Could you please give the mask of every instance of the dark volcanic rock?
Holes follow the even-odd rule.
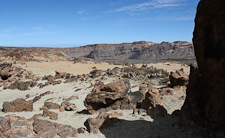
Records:
[[[96,86],[92,91],[92,93],[88,94],[86,98],[85,99],[84,104],[86,107],[89,113],[94,114],[92,113],[101,112],[106,112],[110,110],[123,109],[132,109],[133,107],[131,103],[129,98],[128,93],[130,90],[130,84],[128,80],[118,80],[120,81],[110,83],[106,85],[104,85],[99,88]]]
[[[110,126],[112,126],[112,124],[121,121],[117,118],[123,114],[116,113],[110,114],[103,112],[102,112],[95,118],[89,118],[85,121],[84,125],[86,126],[88,132],[91,133],[97,133],[99,132],[99,128],[106,128]]]
[[[4,102],[3,105],[3,112],[16,112],[29,111],[33,111],[33,103],[30,101],[26,101],[25,99],[19,98],[11,102]]]
[[[225,128],[225,109],[224,111],[225,103],[225,91],[224,93],[225,87],[224,83],[225,81],[225,29],[225,7],[224,9],[225,1],[223,0],[219,0],[215,1],[211,0],[201,0],[198,6],[197,13],[195,20],[195,27],[193,40],[194,44],[195,53],[198,64],[199,69],[193,66],[191,67],[190,82],[187,89],[187,97],[184,105],[182,108],[183,115],[187,115],[187,117],[190,117],[197,122],[203,125],[210,124],[215,124],[220,127]]]
[[[33,87],[37,85],[37,82],[30,81],[24,82],[17,81],[15,82],[9,86],[8,87],[4,87],[5,90],[6,88],[8,89],[12,89],[15,90],[13,89],[25,90],[29,90],[29,87]]]

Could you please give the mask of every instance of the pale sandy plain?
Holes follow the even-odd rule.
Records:
[[[63,83],[54,86],[50,85],[40,89],[36,87],[26,91],[14,90],[4,90],[1,86],[0,91],[0,105],[2,105],[4,101],[10,101],[14,100],[18,98],[25,98],[28,93],[32,96],[25,100],[32,100],[36,96],[47,91],[51,91],[55,93],[42,97],[41,99],[34,103],[34,112],[28,112],[6,113],[0,112],[0,116],[5,116],[11,114],[27,118],[31,118],[35,114],[43,113],[39,110],[43,105],[46,100],[60,104],[63,100],[63,98],[68,98],[71,96],[77,96],[80,98],[70,101],[71,103],[75,103],[78,109],[77,111],[69,111],[59,112],[59,110],[50,110],[58,113],[58,119],[54,121],[49,119],[48,117],[39,117],[42,119],[48,120],[54,122],[71,125],[76,128],[85,127],[84,124],[85,120],[90,117],[94,118],[99,114],[94,114],[92,115],[80,113],[78,112],[86,109],[83,102],[88,93],[90,93],[92,88],[88,87],[96,80],[92,80],[91,82],[81,82],[81,81],[69,83]],[[154,138],[159,136],[163,138],[178,137],[198,137],[195,132],[196,130],[192,128],[174,128],[171,124],[179,120],[178,118],[170,116],[154,118],[154,119],[149,116],[144,116],[132,113],[132,110],[115,110],[109,112],[118,112],[124,115],[119,118],[124,120],[115,124],[115,126],[106,129],[100,130],[99,134],[90,134],[87,132],[78,135],[78,138],[90,138],[88,137],[99,138]],[[98,69],[105,70],[109,68],[113,68],[117,66],[105,63],[97,64],[89,63],[85,64],[81,63],[63,62],[45,62],[41,63],[35,62],[29,62],[25,65],[16,64],[28,70],[32,71],[36,74],[41,76],[46,75],[54,75],[56,71],[66,72],[76,74],[85,74],[89,73],[92,69],[92,67],[96,67]],[[170,115],[175,109],[180,109],[184,101],[185,100],[180,100],[185,92],[179,90],[175,91],[175,96],[164,96],[164,103],[167,109]],[[183,68],[186,73],[189,73],[189,68],[187,65],[183,65],[175,63],[158,63],[147,65],[149,66],[153,66],[157,68],[163,68],[169,72],[178,69]],[[108,78],[102,81],[106,84],[112,82],[118,78]],[[130,81],[132,86],[138,85],[138,82]],[[138,91],[138,87],[132,88],[132,92]]]

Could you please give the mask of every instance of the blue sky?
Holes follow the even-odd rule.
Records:
[[[163,41],[173,42],[178,40],[192,42],[192,34],[194,27],[194,20],[196,12],[196,8],[199,0],[0,0],[0,46],[7,46],[46,47],[65,47],[82,46],[87,44],[106,43],[118,43],[138,41],[144,40],[159,43]]]

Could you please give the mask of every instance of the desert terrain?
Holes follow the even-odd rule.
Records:
[[[0,114],[2,118],[8,115],[13,120],[13,116],[25,117],[21,119],[26,121],[37,116],[35,120],[42,120],[64,125],[69,125],[77,130],[76,134],[70,136],[70,132],[66,136],[55,133],[45,132],[41,130],[36,133],[35,126],[30,130],[27,136],[34,137],[42,136],[45,137],[66,137],[71,136],[82,137],[134,137],[200,137],[200,131],[197,127],[184,126],[181,121],[179,115],[171,115],[176,110],[180,110],[184,102],[186,95],[186,86],[169,86],[170,78],[169,80],[170,72],[177,72],[182,68],[182,72],[189,75],[190,69],[188,65],[177,62],[154,63],[148,64],[135,64],[135,67],[120,65],[112,65],[107,63],[81,60],[83,61],[74,63],[73,61],[46,61],[39,62],[33,61],[23,62],[19,62],[12,64],[15,68],[19,68],[35,76],[23,80],[23,82],[32,80],[37,82],[36,86],[28,87],[27,89],[23,87],[6,87],[6,84],[0,88],[0,103],[3,108]],[[100,111],[94,111],[87,109],[85,102],[84,102],[89,94],[94,93],[95,89],[114,82],[114,83],[124,79],[128,80],[129,85],[129,92],[124,92],[129,96],[129,101],[123,104],[133,105],[131,108],[125,108],[117,107],[113,110],[109,110],[103,104]],[[157,98],[152,106],[156,109],[159,104],[167,112],[161,111],[153,111],[157,115],[150,115],[147,110],[141,110],[140,103],[144,100],[146,91],[152,91],[153,88],[157,93],[152,93],[152,96]],[[11,102],[19,98],[22,98],[32,103],[33,107],[32,111],[23,110],[18,112],[16,111],[8,111],[5,101]],[[98,116],[102,113],[106,113],[115,117],[109,119],[109,124],[111,125],[105,127],[104,124],[97,124],[90,129],[85,123],[89,118],[98,119]],[[21,137],[23,135],[12,129],[12,137]],[[73,108],[69,109],[62,107],[63,103],[67,102],[72,105]],[[2,58],[2,68],[4,63],[7,63],[5,58]],[[123,89],[121,85],[113,84],[119,89]],[[49,107],[45,105],[48,103],[57,107]],[[13,81],[9,81],[8,86],[12,85]],[[71,79],[73,75],[77,79]],[[114,123],[113,119],[118,119]],[[49,79],[52,76],[54,80]],[[25,129],[20,131],[24,133]],[[3,71],[8,67],[4,67]],[[63,76],[63,72],[67,74]],[[93,125],[91,121],[89,125]],[[17,71],[14,75],[18,73]],[[105,108],[106,110],[101,110]],[[18,127],[22,126],[14,126]]]

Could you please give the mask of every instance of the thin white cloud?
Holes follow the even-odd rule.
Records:
[[[133,5],[126,6],[116,9],[110,12],[115,12],[130,11],[139,11],[148,9],[153,8],[159,8],[170,7],[181,6],[180,2],[183,0],[153,0],[146,2]]]
[[[27,33],[21,33],[21,36],[29,36],[38,35],[51,34],[56,33],[54,32],[31,32]]]
[[[7,32],[7,33],[12,31],[8,29],[4,29],[3,32]]]
[[[79,14],[84,14],[86,12],[84,10],[80,10],[75,13]]]
[[[35,26],[30,28],[37,30],[43,29],[43,27],[39,26]]]

